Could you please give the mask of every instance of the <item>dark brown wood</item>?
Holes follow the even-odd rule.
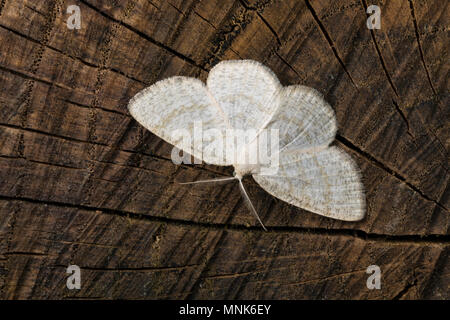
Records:
[[[107,1],[0,1],[0,87],[0,299],[66,299],[75,298],[108,299],[256,298],[267,299],[449,299],[449,192],[448,153],[449,144],[448,29],[449,5],[435,1],[324,0],[278,1],[165,1],[161,0]],[[233,169],[206,165],[176,166],[170,160],[171,146],[138,125],[130,116],[126,107],[133,94],[159,80],[176,74],[206,79],[210,67],[225,59],[255,59],[269,66],[285,85],[300,83],[320,90],[336,111],[339,127],[336,144],[348,151],[361,167],[367,195],[368,213],[364,221],[353,223],[335,221],[304,211],[271,197],[250,178],[244,181],[269,232],[264,232],[245,207],[236,184],[185,186],[174,182],[231,175]],[[79,265],[82,271],[82,290],[68,290],[66,269],[69,264]],[[382,269],[381,290],[368,290],[366,267],[376,264]],[[83,24],[80,30],[67,29],[67,5],[79,5]],[[366,8],[373,3],[382,9],[380,30],[368,30]]]

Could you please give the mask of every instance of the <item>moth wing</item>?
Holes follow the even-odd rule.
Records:
[[[207,81],[207,86],[229,120],[230,127],[234,129],[247,131],[247,136],[250,141],[266,126],[278,106],[277,102],[275,99],[278,92],[282,87],[276,76],[270,69],[258,62],[250,60],[228,60],[219,63],[210,70]]]
[[[275,175],[253,174],[255,181],[269,193],[278,198],[291,204],[321,215],[339,220],[352,221],[361,220],[365,214],[365,198],[360,173],[355,163],[347,153],[335,146],[312,152],[304,152],[300,150],[280,154],[278,171]]]
[[[273,172],[278,164],[278,156],[282,153],[287,154],[293,152],[315,152],[327,148],[330,143],[334,140],[337,129],[337,125],[334,111],[319,92],[312,88],[299,85],[295,85],[280,88],[277,92],[274,99],[279,104],[265,128],[267,135],[272,135],[275,129],[278,131],[278,143],[274,145],[271,137],[270,142],[271,145],[266,147],[270,150],[270,156],[265,158],[265,163],[260,162],[259,171]],[[260,140],[264,141],[264,135]]]
[[[309,87],[298,85],[294,85],[281,88],[277,94],[277,99],[279,102],[279,106],[266,127],[268,129],[279,129],[279,152],[288,152],[292,150],[297,150],[310,151],[327,147],[334,140],[337,129],[336,119],[333,110],[320,93],[314,89]]]
[[[169,143],[199,159],[203,159],[205,162],[218,165],[230,165],[225,157],[223,144],[228,121],[204,83],[199,79],[178,76],[159,81],[136,94],[130,102],[128,107],[131,114],[141,125]],[[202,140],[202,133],[209,132],[209,136]]]

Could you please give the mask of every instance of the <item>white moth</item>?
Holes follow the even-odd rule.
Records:
[[[241,180],[246,175],[251,174],[256,182],[270,194],[293,205],[327,217],[348,221],[357,221],[365,216],[365,199],[359,171],[351,157],[339,148],[329,144],[334,140],[337,128],[334,112],[320,93],[311,88],[299,85],[282,86],[272,70],[257,62],[250,60],[230,60],[219,63],[210,70],[206,85],[198,79],[186,77],[173,77],[160,81],[136,94],[129,104],[129,112],[140,124],[158,136],[185,152],[208,163],[218,165],[233,165],[235,170],[234,177],[197,181],[191,183],[238,180],[241,191],[250,209],[264,227],[246,192]],[[242,164],[224,157],[219,153],[211,151],[222,145],[218,138],[211,138],[205,142],[204,137],[195,137],[194,126],[195,121],[201,121],[202,129],[226,134],[231,129],[255,132],[249,139],[253,141],[263,130],[278,130],[277,173],[261,171],[262,164]],[[174,136],[173,132],[182,129],[194,136],[194,142]],[[239,154],[249,153],[247,144],[236,152]]]

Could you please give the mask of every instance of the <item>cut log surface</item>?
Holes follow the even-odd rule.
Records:
[[[449,146],[449,26],[450,6],[448,2],[416,0],[382,1],[377,0],[205,1],[160,0],[104,1],[30,1],[0,0],[0,299],[403,299],[450,299],[448,150]],[[211,67],[226,59],[254,59],[273,69],[283,85],[302,84],[319,90],[337,113],[338,133],[334,143],[348,152],[361,168],[367,199],[367,217],[359,222],[343,222],[326,218],[276,200],[249,178],[244,181],[251,199],[269,231],[265,233],[243,203],[237,184],[209,185],[180,185],[175,182],[231,176],[233,168],[208,165],[174,165],[169,157],[173,147],[139,125],[129,114],[126,104],[137,92],[159,80],[176,75],[195,77],[205,80]],[[381,7],[381,29],[368,30],[366,8],[372,4]],[[66,285],[68,265],[78,265],[81,270],[81,289],[70,290]],[[381,289],[368,290],[366,269],[373,264],[381,268]],[[80,7],[81,29],[69,29],[67,7],[74,4]]]

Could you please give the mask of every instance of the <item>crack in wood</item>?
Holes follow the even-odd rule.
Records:
[[[290,69],[295,73],[300,80],[305,81],[306,79],[305,77],[300,75],[294,67],[289,63],[276,51],[274,51],[274,54]]]
[[[342,59],[338,53],[336,47],[329,34],[326,30],[324,26],[317,15],[313,7],[310,3],[309,0],[304,0],[306,5],[315,21],[319,27],[320,30],[327,41],[329,46],[331,49],[335,57],[349,78],[352,84],[355,88],[355,89],[359,90],[358,87],[353,79],[350,74]]]
[[[421,44],[417,21],[415,14],[413,2],[412,0],[409,0],[410,9],[415,31],[416,38],[420,55],[422,63],[426,73],[429,84],[435,96],[437,93],[432,83],[429,71],[425,62],[423,49]]]
[[[193,9],[194,14],[198,16],[201,19],[211,26],[213,29],[217,30],[217,27],[214,25],[207,19],[194,10]]]
[[[192,12],[201,19],[209,25],[214,29],[217,30],[217,27],[213,25],[210,21],[201,15],[193,9],[192,9],[191,13]],[[167,1],[166,3],[167,3],[183,16],[187,17],[185,13],[177,7],[171,3]]]
[[[45,13],[42,12],[27,4],[29,3],[25,2],[24,5],[25,7],[38,14],[45,17]]]
[[[136,34],[142,38],[148,41],[164,50],[190,64],[204,71],[208,72],[208,70],[200,65],[192,59],[173,49],[154,39],[130,25],[122,21],[116,19],[108,14],[103,12],[96,7],[89,3],[85,0],[80,0],[80,2],[84,4],[90,8],[104,17],[120,25]]]
[[[282,43],[279,36],[275,30],[268,22],[263,16],[261,13],[257,12],[256,13],[258,16],[263,22],[270,31],[275,38],[279,47],[280,45],[281,47]]]
[[[13,197],[0,195],[0,200],[21,202],[19,201],[40,205],[49,205],[64,208],[69,208],[91,212],[123,217],[134,220],[139,221],[161,223],[165,223],[177,226],[186,226],[227,232],[227,230],[242,232],[255,232],[261,234],[285,234],[289,233],[306,235],[307,236],[316,235],[345,237],[367,241],[379,241],[395,245],[405,243],[419,245],[431,245],[446,246],[450,244],[450,235],[446,234],[427,234],[423,235],[415,234],[393,235],[373,233],[368,232],[358,229],[333,229],[317,227],[312,228],[295,226],[266,226],[269,231],[265,231],[259,226],[249,226],[229,224],[200,222],[162,217],[154,216],[128,211],[122,209],[102,208],[86,205],[66,203],[65,202],[42,200],[25,197]]]
[[[407,127],[407,133],[410,137],[414,139],[414,137],[411,133],[410,131],[410,127],[409,122],[406,116],[403,111],[398,104],[394,99],[392,99],[393,105],[394,103],[395,108],[400,115]]]
[[[49,86],[54,86],[58,87],[62,89],[70,90],[74,89],[63,85],[40,78],[32,74],[27,74],[20,71],[19,71],[5,67],[0,65],[0,70],[5,72],[10,73],[25,79],[29,81],[34,81],[38,82],[43,83]],[[14,115],[18,114],[18,112],[17,111]]]
[[[410,283],[409,283],[397,294],[391,299],[394,300],[399,300],[409,293],[409,291],[413,288],[415,288],[418,282],[417,279],[414,279],[414,281]]]
[[[417,187],[410,183],[407,179],[397,172],[383,163],[367,152],[356,146],[352,142],[340,135],[336,135],[336,140],[340,142],[347,147],[358,154],[359,154],[373,164],[382,169],[394,177],[406,184],[410,188],[414,191],[418,193],[420,196],[426,200],[434,203],[442,209],[446,211],[450,211],[443,205],[436,200],[430,197],[424,193]]]
[[[399,96],[396,86],[395,86],[391,77],[389,74],[388,70],[380,49],[376,40],[376,38],[373,29],[370,29],[371,38],[373,42],[378,56],[385,75],[396,97],[400,97]],[[361,0],[361,3],[365,11],[366,13],[367,11],[367,5],[366,0]]]
[[[301,281],[288,283],[276,282],[271,282],[283,286],[295,286],[322,282],[352,275],[360,273],[365,273],[367,269],[359,269],[361,270],[357,270],[345,272],[337,274],[331,275],[321,278],[312,279]]]
[[[162,9],[159,7],[151,1],[149,0],[147,0],[147,4],[148,3],[153,7],[157,9],[159,11]]]
[[[290,269],[290,266],[282,266],[284,267],[271,268],[273,267],[267,268],[268,267],[248,271],[244,272],[240,272],[223,274],[217,274],[205,276],[200,278],[201,280],[210,279],[230,279],[242,277],[246,277],[246,276],[260,273],[267,274],[270,270],[270,272],[282,270]],[[268,262],[273,262],[274,258],[270,258]]]
[[[181,10],[170,2],[168,1],[165,2],[168,4],[173,8],[179,13],[184,16],[186,16],[186,14]]]
[[[280,38],[275,30],[262,15],[260,11],[262,11],[263,10],[250,6],[242,0],[239,0],[240,4],[247,10],[252,11],[254,11],[271,33],[275,39],[279,47],[282,44]]]
[[[83,266],[79,266],[81,270],[93,271],[112,272],[155,272],[178,271],[182,271],[186,269],[198,267],[200,264],[191,264],[189,265],[180,266],[166,267],[121,267],[115,268],[99,267]],[[55,267],[64,268],[68,268],[64,265],[55,265]]]
[[[11,252],[7,252],[3,253],[3,255],[8,256],[16,256],[14,255],[21,256],[28,256],[41,257],[45,257],[49,256],[48,254],[40,252],[35,252],[17,251],[9,251]]]
[[[131,119],[132,118],[130,114],[112,109],[108,109],[98,105],[94,107],[92,107],[109,113],[111,113],[120,115]],[[82,108],[87,109],[92,108],[88,105],[83,104],[67,99],[57,99],[59,100]]]

